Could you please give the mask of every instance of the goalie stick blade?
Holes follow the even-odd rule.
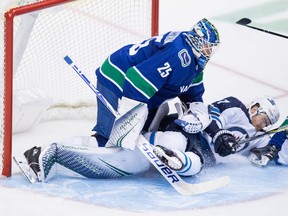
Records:
[[[38,182],[38,179],[34,173],[30,168],[25,158],[20,156],[21,157],[13,157],[14,162],[15,162],[29,182],[33,184],[34,183]]]
[[[182,195],[194,195],[204,193],[221,188],[229,184],[231,179],[227,176],[226,176],[213,180],[197,184],[193,184],[185,182],[177,173],[177,172],[171,169],[163,163],[161,161],[156,155],[153,151],[153,147],[151,145],[142,135],[139,136],[139,141],[137,145],[139,149],[144,155],[152,164],[164,177],[174,188],[176,191]]]
[[[136,146],[136,142],[137,138],[143,127],[145,122],[143,119],[145,119],[148,112],[148,111],[145,104],[141,103],[140,103],[126,113],[115,120],[108,142],[106,143],[106,147],[113,147],[117,146],[130,150],[134,150]]]

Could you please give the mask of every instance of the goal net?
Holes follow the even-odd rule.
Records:
[[[12,0],[0,1],[0,80],[0,167],[2,175],[11,176],[12,152],[12,133],[24,131],[36,126],[41,121],[46,119],[65,118],[94,118],[96,114],[96,103],[95,96],[91,91],[77,76],[65,62],[63,58],[68,54],[78,64],[92,82],[96,83],[95,71],[102,63],[108,55],[122,46],[131,43],[138,43],[152,35],[156,35],[158,30],[158,0]]]

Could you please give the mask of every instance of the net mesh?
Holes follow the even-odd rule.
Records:
[[[95,70],[99,67],[109,54],[122,46],[131,43],[138,43],[151,36],[151,9],[152,5],[151,0],[77,0],[68,3],[46,9],[17,16],[14,19],[14,33],[13,44],[14,48],[13,67],[13,83],[14,93],[20,89],[39,88],[46,92],[52,99],[52,103],[48,109],[47,115],[42,119],[69,118],[88,118],[95,117],[96,102],[94,94],[78,76],[65,62],[63,59],[67,54],[72,58],[77,65],[93,83],[96,83]],[[0,68],[0,79],[5,81],[4,72],[4,12],[13,7],[39,2],[35,0],[27,1],[19,1],[12,1],[7,5],[1,4],[0,37],[0,57],[1,61]],[[0,82],[0,131],[0,154],[3,155],[3,130],[5,110],[4,103],[4,82]]]

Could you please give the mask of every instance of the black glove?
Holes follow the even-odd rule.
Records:
[[[220,156],[224,157],[228,155],[233,154],[235,153],[237,148],[236,149],[237,144],[236,140],[234,136],[230,131],[226,130],[221,130],[217,132],[213,138],[212,141],[214,144],[214,148],[215,152],[219,154]]]
[[[278,155],[278,151],[279,153],[280,149],[274,145],[271,145],[269,144],[264,147],[260,148],[257,148],[255,147],[250,150],[250,154],[248,157],[249,160],[254,164],[259,166],[263,166],[267,165],[268,162],[274,160]]]

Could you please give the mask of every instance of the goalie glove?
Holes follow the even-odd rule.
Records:
[[[212,141],[214,144],[214,148],[215,152],[219,154],[220,156],[224,157],[228,155],[233,154],[236,152],[237,148],[237,143],[236,139],[233,134],[230,131],[226,130],[219,130],[214,136],[212,140]]]
[[[185,132],[194,134],[200,132],[206,128],[211,122],[211,120],[210,116],[208,112],[208,108],[201,102],[193,102],[189,104],[189,109],[187,109],[184,105],[183,107],[180,103],[176,103],[175,106],[178,113],[178,119],[175,120],[175,123],[181,127]],[[183,111],[184,108],[184,113]]]
[[[176,119],[175,122],[178,126],[182,127],[182,128],[185,132],[193,134],[198,133],[203,130],[203,125],[197,116],[196,116],[192,114],[189,114],[184,116],[180,119]]]
[[[277,156],[280,149],[273,145],[272,145],[269,144],[264,147],[260,148],[257,148],[255,147],[250,150],[250,154],[248,157],[249,161],[253,163],[254,165],[262,167],[266,166],[270,160],[271,161],[274,160]]]

